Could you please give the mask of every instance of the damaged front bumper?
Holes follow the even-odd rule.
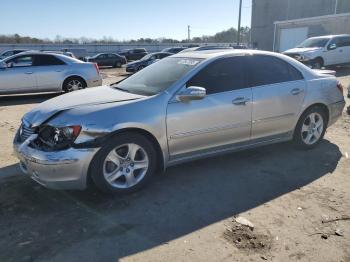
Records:
[[[92,160],[99,148],[70,148],[65,150],[50,152],[42,151],[31,146],[31,142],[37,138],[37,134],[34,134],[29,137],[23,142],[20,141],[18,131],[14,141],[14,150],[20,162],[20,166],[22,171],[40,184],[48,188],[57,189],[85,189],[87,186],[87,176],[89,167]]]

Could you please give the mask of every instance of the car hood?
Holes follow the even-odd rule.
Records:
[[[134,100],[137,99],[144,98],[144,96],[120,91],[109,86],[102,86],[100,87],[90,88],[58,96],[58,97],[48,100],[40,104],[28,113],[24,115],[24,119],[33,126],[38,126],[52,117],[63,111],[83,106],[91,106],[109,103],[115,103]]]
[[[323,49],[319,47],[311,47],[309,48],[295,48],[284,51],[283,54],[301,54],[307,52],[319,50]]]

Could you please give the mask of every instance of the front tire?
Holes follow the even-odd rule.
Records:
[[[316,58],[311,64],[312,69],[321,69],[323,67],[324,63],[322,59],[323,58]]]
[[[295,144],[298,148],[305,149],[309,149],[313,148],[318,145],[318,144],[323,138],[325,134],[328,123],[327,116],[325,112],[322,108],[318,106],[314,106],[303,113],[299,120],[295,130],[293,139]]]
[[[156,151],[152,143],[145,137],[137,133],[123,133],[111,138],[101,149],[96,155],[92,162],[89,170],[89,174],[97,187],[103,192],[111,194],[120,194],[133,192],[145,186],[152,178],[156,171]]]

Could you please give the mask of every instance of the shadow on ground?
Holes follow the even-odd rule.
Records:
[[[80,192],[55,191],[44,189],[27,178],[18,176],[0,180],[0,261],[80,261],[116,261],[120,258],[144,251],[185,235],[263,204],[271,200],[308,184],[334,171],[341,156],[338,146],[324,140],[316,149],[309,151],[299,151],[287,144],[276,145],[194,162],[171,168],[143,191],[126,196],[118,197],[105,196],[93,190]],[[2,167],[0,174],[7,169]]]

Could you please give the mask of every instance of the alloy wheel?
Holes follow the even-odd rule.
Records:
[[[307,145],[312,145],[318,142],[322,135],[324,128],[324,122],[323,118],[320,113],[314,112],[310,114],[305,118],[305,119],[302,126],[301,133],[302,141]]]
[[[123,189],[129,188],[134,186],[140,182],[145,176],[149,167],[149,158],[145,150],[141,146],[132,143],[128,143],[117,147],[112,150],[107,156],[104,162],[103,167],[103,173],[104,177],[109,184],[113,187]]]
[[[70,80],[67,84],[67,91],[70,92],[78,90],[83,89],[83,87],[84,87],[82,82],[76,79],[74,79]]]

